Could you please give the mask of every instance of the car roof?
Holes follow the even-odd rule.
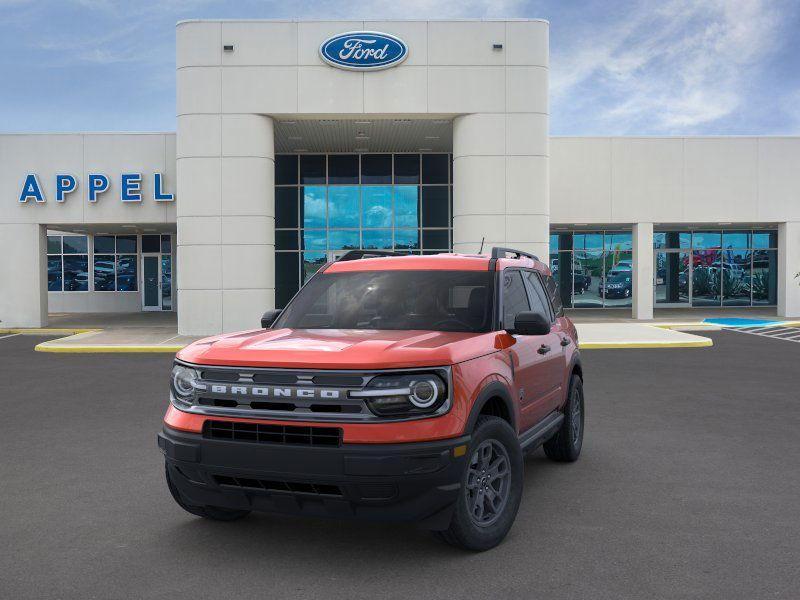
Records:
[[[327,273],[338,273],[368,271],[409,270],[485,271],[490,270],[500,270],[511,267],[533,268],[549,274],[549,269],[544,263],[527,258],[510,258],[492,259],[488,256],[475,254],[444,253],[433,255],[422,255],[380,256],[353,260],[339,261],[331,263],[323,271]]]

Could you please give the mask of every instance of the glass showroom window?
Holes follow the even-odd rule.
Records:
[[[571,231],[560,233],[553,233],[550,237],[550,262],[554,277],[558,283],[562,301],[565,307],[586,308],[601,308],[630,307],[632,303],[632,240],[630,232],[605,231]]]
[[[78,291],[83,292],[89,290],[88,254],[88,237],[84,235],[47,235],[48,284],[48,291]]]
[[[94,291],[112,291],[125,292],[138,290],[137,263],[137,235],[99,235],[94,237],[94,250],[93,263]]]
[[[777,232],[773,230],[705,230],[701,231],[664,231],[654,233],[654,247],[655,299],[657,306],[738,306],[775,305],[777,297]]]
[[[276,221],[276,306],[283,307],[302,284],[326,262],[351,249],[380,249],[418,254],[448,252],[452,246],[452,189],[451,156],[447,154],[382,154],[276,155],[275,217]]]

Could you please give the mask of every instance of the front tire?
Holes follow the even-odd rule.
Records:
[[[584,400],[582,380],[576,373],[571,379],[568,399],[564,409],[564,419],[557,433],[543,445],[546,456],[552,460],[559,462],[573,462],[577,460],[581,452],[584,428]]]
[[[165,463],[165,474],[168,487],[171,494],[176,503],[183,509],[191,514],[208,519],[220,521],[232,521],[241,519],[247,516],[252,511],[246,510],[237,510],[211,506],[198,506],[187,503],[183,498],[172,480],[168,467]]]
[[[501,543],[514,523],[522,496],[523,482],[523,458],[517,435],[507,422],[497,417],[483,416],[478,419],[468,451],[468,459],[462,480],[462,486],[449,528],[436,534],[442,540],[454,546],[473,551],[485,551]]]

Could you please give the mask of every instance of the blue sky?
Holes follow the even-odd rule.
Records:
[[[0,131],[171,131],[175,129],[174,24],[188,18],[421,18],[540,17],[551,21],[551,134],[558,135],[800,134],[800,4],[797,0],[605,1],[430,0],[310,1],[240,1],[166,0],[156,1],[71,0],[51,1],[0,0]]]

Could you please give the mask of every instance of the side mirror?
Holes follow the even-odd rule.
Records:
[[[268,330],[277,319],[280,315],[282,311],[278,309],[274,309],[265,312],[261,319],[261,327]]]
[[[539,312],[525,311],[517,314],[515,318],[514,329],[508,333],[524,335],[545,335],[549,333],[551,329],[551,323],[549,318]]]

